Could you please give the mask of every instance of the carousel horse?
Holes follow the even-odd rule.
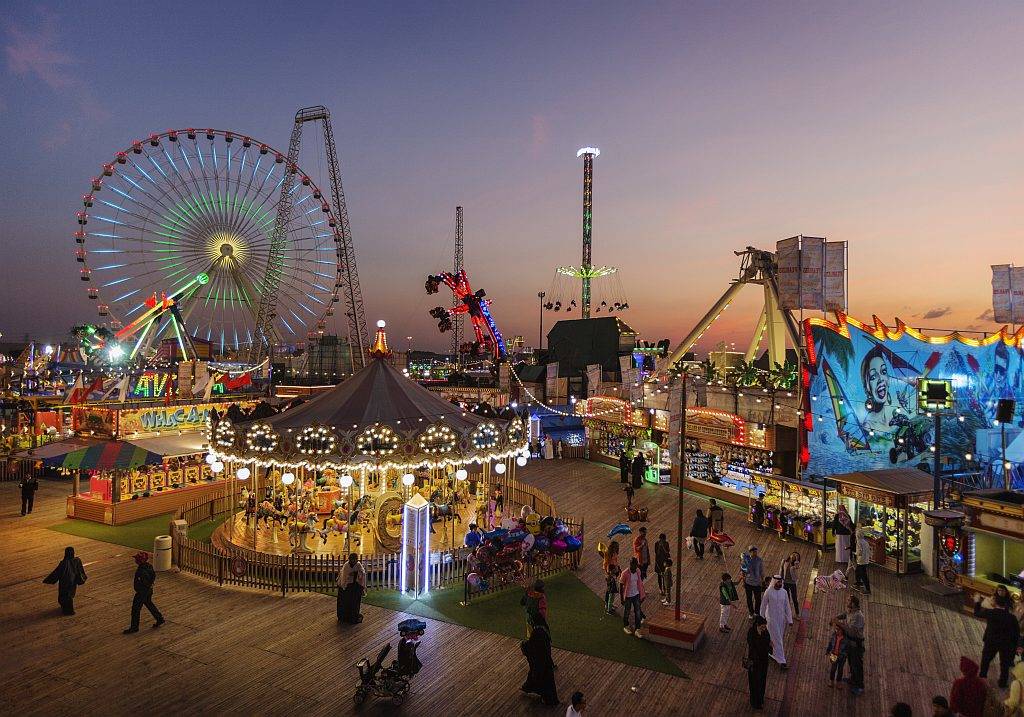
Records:
[[[317,526],[317,518],[316,514],[311,513],[307,515],[301,514],[298,515],[299,521],[289,525],[289,544],[293,547],[299,546],[303,537],[312,534],[320,535]]]
[[[320,535],[323,544],[326,545],[328,537],[332,532],[343,534],[346,532],[348,526],[349,514],[343,507],[337,507],[331,515],[324,519],[323,526]]]
[[[431,510],[431,523],[439,519],[443,521],[451,520],[456,522],[461,523],[461,518],[458,511],[458,494],[454,493],[443,499],[440,491],[436,491],[430,496]]]
[[[259,504],[256,514],[256,519],[257,525],[262,518],[265,527],[269,527],[272,521],[275,526],[284,524],[286,517],[285,513],[281,510],[277,509],[274,504],[269,500],[265,500]]]

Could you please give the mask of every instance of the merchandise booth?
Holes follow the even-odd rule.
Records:
[[[576,413],[583,417],[590,459],[618,467],[620,454],[623,450],[632,457],[638,451],[643,453],[648,464],[645,481],[657,484],[671,483],[671,457],[668,448],[668,412],[661,410],[633,408],[628,401],[612,397],[593,397],[576,403]]]
[[[963,531],[959,537],[960,559],[958,580],[965,593],[965,604],[972,603],[975,594],[986,596],[993,594],[997,585],[1002,584],[1019,600],[1024,577],[1024,494],[996,489],[963,492],[960,502],[967,518]]]
[[[66,513],[68,517],[119,525],[170,512],[206,494],[220,491],[224,476],[216,474],[205,460],[207,440],[203,432],[213,409],[223,414],[233,404],[244,412],[255,406],[257,401],[163,404],[123,404],[100,406],[75,406],[71,412],[73,437],[19,454],[19,458],[36,461],[73,479],[72,494],[67,498]]]
[[[799,481],[781,475],[774,461],[774,431],[771,427],[747,421],[741,417],[723,410],[691,406],[687,411],[687,440],[685,454],[688,488],[702,494],[746,507],[750,521],[773,529],[785,536],[819,544],[831,544],[833,540],[827,521],[823,524],[823,510],[827,510],[829,522],[836,509],[834,489],[826,491],[820,484]]]
[[[850,473],[829,476],[829,484],[834,483],[838,492],[838,501],[846,507],[857,526],[868,528],[870,535],[868,539],[872,549],[872,562],[898,574],[914,573],[922,571],[922,532],[932,530],[925,522],[924,512],[932,508],[933,482],[931,475],[915,468],[896,468]]]

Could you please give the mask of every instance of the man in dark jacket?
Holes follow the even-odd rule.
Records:
[[[985,618],[987,624],[983,637],[980,677],[985,678],[991,661],[998,653],[1000,661],[1000,676],[998,682],[1000,688],[1007,688],[1009,672],[1020,637],[1019,623],[1014,615],[1010,612],[1008,600],[1004,597],[994,596],[994,608],[982,608],[982,595],[975,594],[974,616]]]
[[[154,568],[149,562],[149,556],[147,552],[141,551],[134,556],[137,566],[134,578],[134,586],[135,594],[133,599],[130,628],[123,630],[124,634],[135,633],[139,631],[139,625],[142,606],[146,607],[155,619],[154,628],[160,627],[165,621],[162,615],[155,605],[152,600],[153,587],[155,582],[156,576]]]
[[[620,451],[619,458],[620,478],[620,482],[624,484],[628,484],[630,471],[631,461],[624,449]]]
[[[39,484],[36,477],[30,475],[23,478],[19,484],[21,492],[21,515],[24,516],[28,513],[32,513],[34,501],[34,493],[38,490]]]
[[[710,504],[708,516],[711,532],[717,534],[724,533],[724,510],[717,503],[716,499],[710,499]],[[716,541],[712,541],[711,546],[711,551],[719,557],[724,559],[724,553],[720,544]]]

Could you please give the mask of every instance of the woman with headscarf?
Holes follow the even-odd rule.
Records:
[[[78,585],[84,584],[87,578],[82,561],[75,554],[74,548],[69,546],[65,548],[64,558],[56,567],[43,581],[45,584],[58,584],[58,602],[64,615],[75,615],[73,602]]]
[[[757,711],[763,708],[769,662],[772,649],[772,642],[767,627],[767,621],[762,616],[756,616],[748,631],[747,638],[748,651],[747,660],[749,697],[751,707]]]
[[[854,523],[845,506],[840,504],[833,520],[832,527],[835,538],[835,563],[848,563],[850,558],[850,546],[851,536],[854,531]]]
[[[548,627],[546,622],[541,621],[534,625],[529,639],[521,643],[521,650],[528,661],[529,671],[526,680],[521,687],[522,692],[540,695],[545,705],[557,705],[558,701],[554,672],[554,666],[551,650],[551,641]]]

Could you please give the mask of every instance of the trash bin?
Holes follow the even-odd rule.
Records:
[[[172,538],[168,535],[156,536],[154,543],[154,553],[153,566],[156,571],[167,571],[171,569],[172,561]]]

